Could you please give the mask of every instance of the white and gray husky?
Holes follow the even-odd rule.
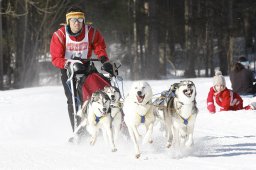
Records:
[[[87,130],[91,136],[90,144],[93,145],[95,144],[100,128],[103,132],[103,134],[106,133],[106,137],[107,137],[106,141],[110,144],[112,152],[114,152],[118,149],[116,149],[111,128],[111,124],[112,118],[111,119],[110,108],[111,101],[110,99],[106,93],[102,91],[98,91],[94,93],[93,93],[90,99],[85,104],[84,103],[82,108],[78,113],[79,116],[83,118],[80,124],[76,129],[74,133],[76,135],[79,131],[81,128],[86,127]]]
[[[121,100],[121,94],[118,88],[113,86],[105,86],[103,90],[108,96],[109,97],[111,102],[110,103],[110,113],[112,120],[112,129],[114,140],[115,142],[118,138],[118,136],[122,127],[123,116],[122,109],[122,104],[120,100]]]
[[[173,135],[173,147],[176,148],[181,148],[185,146],[190,148],[193,144],[193,138],[194,126],[198,111],[196,104],[196,89],[195,85],[192,81],[188,80],[184,80],[179,83],[175,90],[175,97],[171,99],[168,103],[167,108],[167,114],[169,114],[171,118],[171,124]]]

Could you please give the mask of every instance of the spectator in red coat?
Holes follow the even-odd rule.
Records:
[[[84,68],[84,72],[88,71],[90,67],[90,62],[84,60],[90,58],[92,54],[92,51],[94,51],[95,55],[100,59],[103,64],[104,70],[108,72],[112,75],[114,75],[113,66],[108,61],[106,50],[106,45],[104,39],[98,30],[97,30],[90,25],[85,24],[85,13],[78,7],[72,7],[67,10],[66,16],[66,24],[53,33],[50,45],[50,52],[52,59],[52,64],[56,67],[60,69],[61,73],[61,78],[67,100],[69,116],[73,131],[74,131],[74,113],[73,109],[72,96],[69,88],[66,83],[68,78],[66,69],[68,69],[69,61],[74,59],[79,60],[83,62],[82,68]]]
[[[226,86],[225,78],[224,77],[220,71],[218,71],[215,74],[214,78],[213,76],[213,87],[211,87],[209,93],[208,92],[207,104],[207,108],[211,114],[216,112],[215,102],[220,108],[220,111],[237,110],[243,109],[243,101],[241,97],[236,93],[231,90],[229,90]]]
[[[220,111],[237,110],[245,109],[246,110],[256,110],[256,98],[253,99],[255,100],[248,105],[244,107],[243,106],[243,101],[239,94],[236,93],[226,87],[226,84],[225,79],[221,72],[219,71],[218,70],[215,74],[215,75],[213,78],[213,85],[210,89],[207,99],[207,108],[210,113],[214,114],[216,111],[216,105],[218,105],[220,107]]]

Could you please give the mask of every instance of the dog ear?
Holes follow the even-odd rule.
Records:
[[[106,91],[108,87],[109,86],[105,86],[103,90],[104,91]]]
[[[109,96],[105,93],[103,93],[103,95],[105,99],[106,100],[110,100]]]
[[[113,87],[119,94],[120,92],[119,88],[118,88],[114,86]]]
[[[176,89],[179,87],[180,83],[175,83],[171,85],[170,90],[175,93]]]
[[[95,96],[94,92],[91,97],[91,101],[94,102],[95,100],[94,101]]]
[[[99,94],[100,93],[97,92],[93,93],[91,97],[91,101],[93,102],[98,100]]]

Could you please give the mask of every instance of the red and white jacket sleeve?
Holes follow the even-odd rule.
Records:
[[[92,27],[89,33],[89,38],[90,42],[92,41],[93,33],[95,30],[95,35],[92,45],[93,51],[94,49],[94,53],[100,60],[100,57],[104,56],[107,57],[107,61],[108,59],[108,58],[106,50],[106,45],[103,37],[99,31],[93,28]]]
[[[213,87],[211,87],[209,93],[208,92],[207,103],[207,108],[210,113],[215,113],[216,111],[216,109],[214,103],[214,96],[215,92]]]

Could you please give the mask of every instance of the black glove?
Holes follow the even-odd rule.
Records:
[[[83,64],[79,63],[74,63],[73,67],[74,73],[79,74],[85,73],[87,70],[87,69]]]
[[[115,76],[114,70],[113,69],[113,65],[111,63],[107,62],[106,62],[104,63],[103,64],[102,69],[109,73],[110,75]]]
[[[107,57],[105,56],[101,56],[100,59],[101,63],[105,63],[107,61]]]

